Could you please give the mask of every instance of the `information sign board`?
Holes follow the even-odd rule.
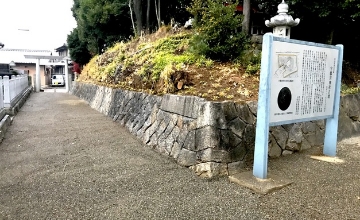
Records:
[[[334,48],[330,48],[326,45],[310,46],[305,44],[277,41],[273,41],[271,58],[272,68],[270,72],[271,82],[270,88],[271,92],[270,99],[270,125],[290,123],[296,120],[310,120],[321,117],[332,117],[334,109],[334,96],[335,92],[336,78],[339,50]]]
[[[332,156],[336,156],[336,151],[340,94],[342,68],[343,54],[343,45],[336,45],[336,46],[276,37],[269,33],[263,36],[261,67],[257,117],[253,175],[264,180],[267,176],[269,126],[279,125],[314,120],[326,119],[326,124],[323,151],[325,155]]]

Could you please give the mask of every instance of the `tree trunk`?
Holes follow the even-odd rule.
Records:
[[[160,28],[161,26],[161,12],[160,8],[161,10],[160,4],[161,0],[158,0],[158,16],[159,14],[158,22]]]
[[[243,0],[243,16],[244,16],[242,24],[242,32],[246,34],[247,35],[249,35],[250,31],[250,14],[251,0]]]
[[[131,20],[134,33],[134,36],[137,36],[137,30],[136,30],[134,21],[132,7],[131,6],[132,0],[129,0],[129,4],[128,7],[129,5]]]
[[[142,13],[141,0],[134,0],[134,10],[136,21],[137,33],[138,37],[141,33],[143,24],[142,26]]]
[[[328,36],[328,42],[327,43],[331,45],[333,44],[333,40],[334,36],[335,28],[332,28],[330,34]]]
[[[147,7],[146,22],[146,30],[149,35],[150,31],[150,0],[147,0]]]
[[[161,26],[160,8],[160,0],[153,0],[155,1],[155,8],[156,16],[158,24],[159,30]],[[158,1],[158,3],[156,2]]]

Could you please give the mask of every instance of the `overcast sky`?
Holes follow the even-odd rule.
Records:
[[[5,48],[18,49],[43,49],[52,50],[63,45],[66,41],[67,36],[76,26],[76,22],[72,15],[71,8],[73,4],[73,0],[0,0],[0,42],[5,43]],[[26,29],[30,31],[22,31],[18,29]]]

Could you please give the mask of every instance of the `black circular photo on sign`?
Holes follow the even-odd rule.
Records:
[[[290,106],[292,97],[290,89],[287,87],[283,87],[280,91],[278,95],[278,99],[277,100],[279,108],[283,111],[287,110],[289,107]]]

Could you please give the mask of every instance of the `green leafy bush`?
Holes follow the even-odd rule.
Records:
[[[360,87],[349,87],[349,86],[345,84],[341,84],[341,94],[345,95],[348,94],[355,94],[360,93]]]
[[[81,77],[84,80],[94,80],[98,82],[107,83],[113,82],[116,77],[116,70],[121,67],[120,71],[125,72],[130,72],[139,76],[143,82],[149,82],[153,84],[157,83],[160,79],[165,84],[164,87],[167,88],[171,75],[178,71],[184,71],[188,65],[204,66],[209,67],[213,65],[213,61],[208,59],[204,56],[199,56],[189,52],[187,50],[189,42],[192,36],[190,33],[178,33],[180,34],[170,35],[151,42],[140,42],[137,47],[130,51],[131,42],[125,43],[120,42],[110,47],[103,54],[95,56],[84,68]]]
[[[204,55],[210,59],[222,61],[234,60],[239,57],[248,41],[246,35],[241,32],[242,16],[240,15],[235,15],[235,9],[234,7],[236,4],[228,6],[224,6],[221,0],[193,0],[191,7],[188,10],[195,16],[195,29],[196,33],[190,43],[192,52],[200,55]]]
[[[255,45],[248,45],[248,46],[242,53],[238,60],[242,66],[246,67],[246,68],[245,72],[248,74],[258,74],[260,73],[261,63],[261,51],[258,49],[257,49]]]

